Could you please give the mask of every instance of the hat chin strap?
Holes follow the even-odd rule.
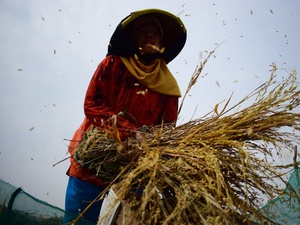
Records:
[[[162,54],[159,52],[152,54],[144,54],[139,51],[141,50],[137,50],[135,55],[137,56],[137,60],[140,60],[145,63],[148,64],[155,60],[159,58],[162,58]]]

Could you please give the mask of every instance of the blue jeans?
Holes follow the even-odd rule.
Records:
[[[100,187],[70,176],[69,179],[67,188],[66,192],[65,205],[65,214],[63,222],[63,225],[70,222],[78,217],[79,213],[83,212],[88,205],[106,188],[104,187]],[[96,224],[98,220],[99,215],[103,200],[93,203],[92,205],[83,215],[84,219],[80,219],[75,225],[89,225]]]

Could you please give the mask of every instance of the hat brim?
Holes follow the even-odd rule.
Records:
[[[166,50],[162,53],[162,57],[165,61],[167,63],[173,60],[181,51],[184,46],[186,41],[187,33],[185,27],[180,18],[166,11],[158,9],[147,9],[145,10],[135,11],[121,21],[117,27],[111,38],[110,43],[108,49],[108,56],[113,54],[127,57],[131,56],[136,52],[136,47],[132,37],[136,24],[148,17],[154,17],[158,19],[161,23],[164,35],[162,45]]]

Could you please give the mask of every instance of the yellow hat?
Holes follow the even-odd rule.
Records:
[[[180,19],[180,18],[166,11],[158,9],[146,9],[144,10],[136,11],[132,13],[123,19],[119,24],[111,37],[110,42],[108,47],[108,51],[107,55],[117,55],[125,57],[133,56],[138,50],[134,42],[134,38],[133,37],[136,27],[143,22],[148,19],[152,19],[159,27],[163,35],[162,45],[165,49],[164,53],[159,53],[161,58],[167,63],[173,60],[181,51],[185,44],[187,36],[187,32],[184,25]]]

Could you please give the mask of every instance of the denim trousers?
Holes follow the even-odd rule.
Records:
[[[68,185],[66,190],[65,205],[65,212],[64,219],[62,224],[64,225],[70,222],[78,217],[79,213],[83,212],[86,208],[105,188],[91,184],[87,182],[70,176],[69,178]],[[83,219],[80,219],[75,225],[89,225],[96,224],[98,220],[99,215],[103,200],[100,200],[93,203],[89,209],[83,214]]]

